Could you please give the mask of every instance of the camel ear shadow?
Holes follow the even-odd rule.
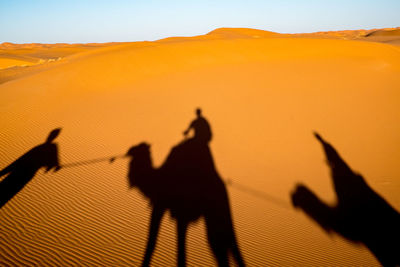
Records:
[[[126,156],[131,156],[132,158],[135,154],[139,153],[143,153],[145,151],[149,151],[150,147],[150,144],[146,143],[147,142],[143,142],[138,145],[132,146],[128,151],[126,154]]]
[[[56,139],[60,133],[61,132],[61,128],[57,128],[53,130],[49,133],[49,134],[47,138],[46,142],[50,143]]]
[[[137,146],[138,150],[143,151],[141,152],[146,151],[150,151],[151,146],[150,144],[146,142],[143,142],[141,143]]]

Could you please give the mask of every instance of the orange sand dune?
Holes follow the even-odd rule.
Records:
[[[400,28],[395,28],[397,29],[383,29],[374,31],[368,34],[367,36],[400,36]]]
[[[52,49],[73,48],[81,48],[79,49],[86,48],[88,49],[91,48],[108,46],[118,44],[121,44],[117,42],[101,43],[90,43],[82,44],[76,43],[78,44],[58,43],[51,44],[37,43],[27,43],[21,44],[6,42],[4,42],[0,44],[0,49],[6,49],[10,50],[21,49],[19,50],[26,49],[43,49],[47,48]],[[29,52],[29,50],[25,50],[25,52]]]
[[[2,43],[0,46],[0,83],[19,78],[31,74],[36,73],[51,66],[53,62],[63,59],[72,55],[104,47],[112,46],[120,43],[90,44],[41,44],[37,43],[29,44],[24,44]]]
[[[390,44],[395,45],[400,45],[400,37],[398,33],[400,28],[386,28],[382,29],[360,30],[331,31],[325,32],[320,32],[301,34],[295,34],[294,36],[305,38],[319,38],[338,39],[355,40],[362,41],[377,42]]]
[[[1,58],[0,61],[0,69],[7,68],[14,66],[26,66],[35,64],[30,61],[12,58],[6,57],[8,58]]]
[[[30,44],[24,44],[2,43],[0,46],[0,59],[7,57],[11,57],[23,59],[30,61],[35,61],[49,59],[54,59],[68,56],[74,54],[94,49],[96,48],[114,45],[119,43],[92,44],[40,44],[36,43]]]
[[[269,31],[255,29],[243,28],[219,28],[217,29],[212,31],[207,34],[208,35],[218,35],[227,39],[232,38],[251,37],[255,38],[266,37],[266,38],[279,35],[281,34]]]
[[[367,41],[379,42],[386,43],[394,45],[400,45],[400,28],[397,28],[393,29],[382,29],[370,32],[370,33],[366,35],[364,39]]]
[[[236,39],[259,38],[279,37],[284,36],[278,33],[267,31],[254,29],[244,28],[219,28],[206,34],[192,37],[171,37],[159,40],[156,42],[167,42],[190,41],[209,40],[224,39]]]
[[[200,106],[211,125],[214,135],[211,147],[220,175],[234,182],[228,188],[238,241],[248,266],[378,266],[376,259],[365,247],[353,244],[334,234],[329,235],[302,213],[291,207],[289,195],[297,182],[305,183],[327,202],[335,202],[332,185],[321,147],[311,134],[316,129],[336,147],[346,161],[356,170],[362,173],[370,186],[400,211],[400,89],[400,47],[380,43],[330,39],[289,37],[281,38],[254,30],[215,30],[221,38],[202,37],[164,42],[125,43],[74,54],[36,73],[0,84],[0,127],[0,168],[4,167],[29,149],[43,142],[50,131],[58,126],[64,128],[58,138],[61,162],[66,163],[126,153],[129,147],[144,140],[152,144],[152,156],[156,166],[162,164],[171,147],[183,139],[182,133],[194,117],[194,109]],[[121,159],[111,164],[107,162],[78,167],[61,169],[58,173],[40,173],[16,196],[0,210],[0,261],[6,265],[32,265],[139,266],[144,252],[150,210],[146,199],[136,190],[128,190],[127,175],[128,161]],[[207,244],[204,224],[202,220],[188,228],[188,266],[215,266]],[[168,216],[163,219],[159,242],[152,262],[154,266],[175,266],[175,225]],[[245,186],[265,193],[265,198],[239,187]],[[288,204],[278,205],[268,197],[276,198]]]
[[[347,39],[353,39],[357,38],[364,37],[370,33],[375,31],[377,30],[345,30],[341,31],[329,31],[323,32],[305,33],[295,34],[296,36],[309,37],[320,37],[326,38]]]
[[[378,42],[396,45],[400,45],[400,38],[396,33],[399,28],[389,28],[385,29],[332,31],[301,34],[282,34],[263,30],[244,28],[220,28],[203,35],[188,37],[171,37],[152,42],[118,43],[108,43],[100,44],[96,43],[80,44],[67,44],[63,43],[49,44],[34,43],[24,44],[4,43],[0,44],[0,84],[15,79],[28,75],[39,72],[48,67],[52,67],[52,64],[46,64],[74,55],[89,52],[100,48],[113,46],[117,45],[132,44],[139,47],[153,45],[160,43],[199,41],[238,39],[271,38],[306,38],[341,39]],[[37,66],[42,64],[46,66]]]

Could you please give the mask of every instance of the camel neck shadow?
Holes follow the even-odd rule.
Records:
[[[292,196],[292,202],[295,207],[302,210],[325,230],[329,232],[335,232],[344,237],[352,241],[364,244],[376,257],[383,266],[396,266],[400,265],[400,214],[383,198],[378,194],[369,186],[361,175],[354,173],[347,164],[330,144],[326,142],[316,133],[317,139],[322,143],[331,172],[334,189],[336,193],[338,201],[337,206],[330,206],[324,203],[309,189],[303,185],[298,185]]]

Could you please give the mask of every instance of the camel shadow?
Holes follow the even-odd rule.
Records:
[[[320,141],[324,149],[331,172],[334,187],[337,197],[337,205],[334,207],[329,206],[322,202],[313,192],[303,185],[298,185],[291,196],[294,207],[301,209],[316,222],[327,232],[333,231],[354,242],[362,243],[373,253],[383,266],[395,266],[400,265],[400,214],[368,185],[362,176],[352,171],[350,167],[343,160],[332,146],[324,140],[317,134],[315,134],[316,138]]]
[[[208,242],[219,266],[229,266],[228,254],[231,253],[239,266],[245,266],[237,242],[234,230],[226,186],[217,172],[209,146],[205,143],[192,138],[182,142],[173,148],[162,166],[155,169],[152,164],[149,145],[144,143],[134,146],[128,151],[128,155],[132,157],[129,168],[128,179],[131,187],[136,187],[150,200],[152,207],[151,219],[146,250],[143,261],[141,266],[149,266],[156,242],[161,220],[166,211],[170,211],[171,216],[177,221],[178,266],[186,266],[185,242],[188,225],[201,217],[205,219]]]
[[[0,183],[0,209],[19,192],[23,189],[28,182],[33,178],[38,170],[42,167],[46,167],[46,172],[54,168],[56,172],[60,167],[58,157],[58,149],[57,144],[51,142],[59,135],[61,129],[57,128],[50,132],[46,142],[33,148],[9,165],[0,171],[0,177],[8,174]]]

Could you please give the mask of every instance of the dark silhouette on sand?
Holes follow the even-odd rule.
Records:
[[[191,129],[195,132],[194,133],[193,140],[195,140],[199,142],[206,143],[206,144],[210,142],[212,138],[212,134],[210,125],[206,119],[202,116],[202,112],[200,108],[197,108],[196,111],[197,118],[191,122],[191,123],[188,128],[184,132],[184,136],[186,137],[189,133]]]
[[[239,249],[234,230],[226,187],[216,170],[211,152],[203,136],[199,136],[201,132],[197,132],[193,138],[184,141],[173,148],[163,165],[158,168],[153,168],[150,152],[150,146],[144,143],[134,146],[127,152],[131,159],[128,176],[130,187],[136,187],[151,201],[152,211],[147,246],[143,261],[142,266],[149,266],[156,243],[161,220],[165,212],[169,210],[172,217],[176,220],[178,237],[178,266],[186,266],[185,242],[188,225],[203,216],[206,224],[208,241],[219,266],[229,266],[228,254],[231,253],[239,266],[245,266]]]
[[[328,232],[335,232],[352,241],[362,243],[373,253],[383,266],[396,266],[400,265],[400,214],[368,185],[362,176],[352,171],[349,166],[345,163],[333,147],[325,141],[317,134],[315,134],[316,138],[320,141],[323,146],[331,172],[334,187],[337,197],[337,205],[333,207],[329,206],[324,203],[311,191],[305,185],[298,185],[295,191],[292,195],[292,202],[295,207],[301,209],[324,229]]]
[[[46,142],[33,148],[2,170],[0,172],[0,177],[9,174],[0,183],[0,209],[4,205],[24,187],[34,176],[41,167],[46,167],[46,172],[47,172],[54,168],[57,172],[60,168],[58,157],[58,151],[57,144],[51,142],[59,135],[61,129],[57,128],[50,132]]]

